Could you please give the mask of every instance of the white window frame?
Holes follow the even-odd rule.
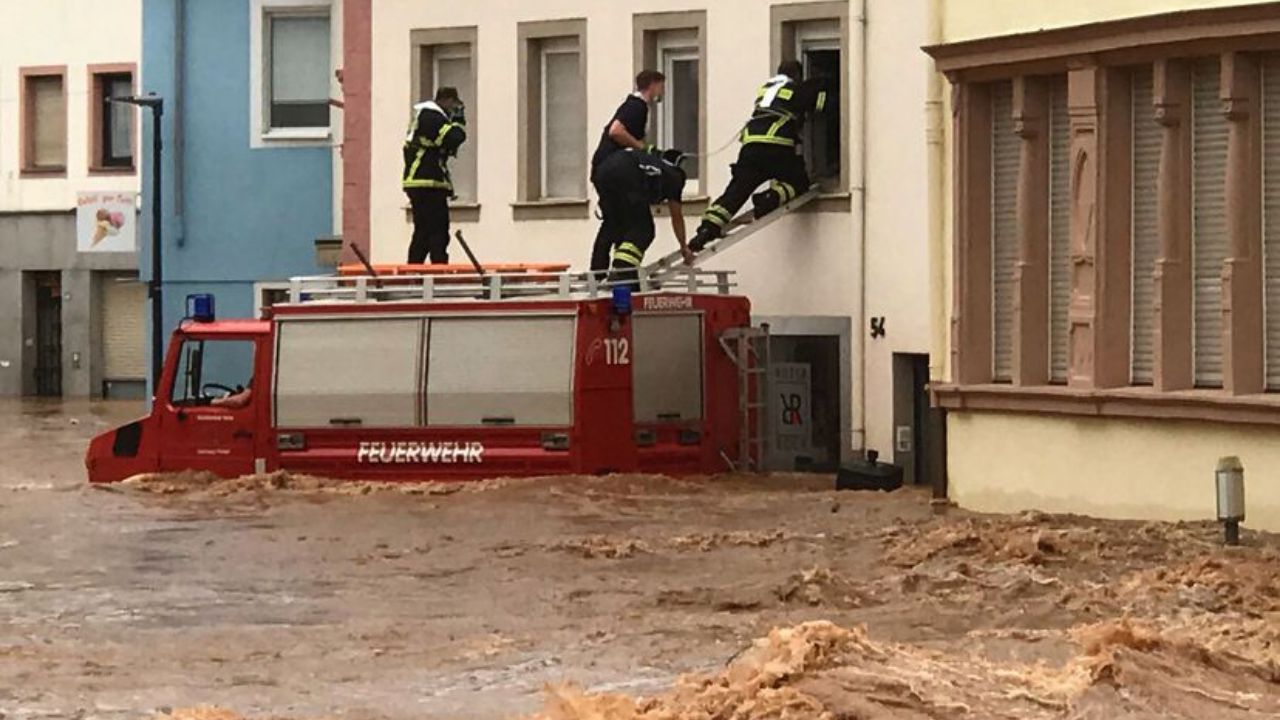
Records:
[[[475,91],[478,92],[478,84],[476,80],[476,65],[474,48],[471,42],[454,42],[424,46],[424,50],[429,49],[431,53],[431,87],[437,90],[442,86],[440,75],[440,61],[445,60],[465,60],[469,62],[472,78],[472,84],[476,86]],[[466,206],[479,205],[479,168],[477,156],[475,164],[475,195],[471,197],[460,196],[457,201],[451,201],[454,206],[461,205]],[[463,97],[464,102],[469,102],[473,106],[468,108],[468,122],[474,121],[476,113],[474,106],[478,104],[473,97]],[[469,133],[468,142],[470,146],[469,152],[476,153],[474,140]],[[470,92],[472,88],[458,88],[461,94]],[[422,98],[427,101],[432,98]],[[473,129],[474,123],[468,130]]]
[[[700,76],[702,59],[698,39],[698,30],[694,28],[657,31],[656,56],[661,71],[666,77],[667,90],[665,101],[659,105],[659,112],[655,114],[654,143],[663,148],[672,147],[670,135],[675,123],[675,106],[671,99],[675,94],[671,91],[675,81],[674,63],[678,61],[694,61],[698,63],[698,69]],[[686,185],[683,197],[688,198],[701,194],[702,178],[700,177]],[[679,148],[687,152],[701,153],[703,149],[699,148]],[[702,116],[701,107],[694,107],[695,114]]]
[[[584,60],[578,36],[542,38],[538,45],[539,79],[539,111],[540,115],[539,160],[539,186],[537,196],[539,200],[578,200],[583,198],[553,196],[548,193],[548,149],[549,145],[547,115],[548,110],[547,85],[547,56],[555,54],[574,54],[579,56],[579,68],[581,73]]]
[[[338,30],[340,23],[335,21],[341,0],[250,0],[250,146],[256,148],[279,146],[330,146],[334,140],[332,108],[330,111],[330,122],[327,127],[305,128],[270,128],[270,51],[271,17],[277,15],[287,15],[295,17],[324,17],[329,21],[330,35],[330,66],[327,72],[332,98],[334,81],[335,53],[340,52],[341,46]]]

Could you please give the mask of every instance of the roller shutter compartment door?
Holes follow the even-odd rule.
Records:
[[[1015,134],[1012,116],[1012,84],[1005,82],[992,85],[992,246],[993,379],[999,382],[1009,382],[1012,377],[1013,351],[1013,336],[1014,276],[1018,253],[1016,205],[1017,187],[1020,164],[1020,138]]]
[[[111,381],[134,380],[144,380],[147,373],[147,345],[145,337],[145,322],[147,301],[145,284],[134,280],[123,280],[108,278],[102,286],[104,378]]]
[[[1263,192],[1264,214],[1264,263],[1266,388],[1272,391],[1280,390],[1280,55],[1267,55],[1263,63],[1263,152],[1264,174]]]
[[[424,319],[416,318],[397,319],[317,319],[282,320],[278,323],[275,376],[275,411],[277,428],[323,428],[345,426],[384,428],[413,427],[420,424],[420,393],[422,381]]]
[[[1069,308],[1072,290],[1070,240],[1070,124],[1067,102],[1067,77],[1059,75],[1051,80],[1050,88],[1049,149],[1050,153],[1049,244],[1049,324],[1050,360],[1049,377],[1052,382],[1065,383],[1068,378],[1070,330]]]
[[[1131,338],[1131,382],[1136,385],[1150,385],[1154,382],[1155,290],[1154,274],[1160,251],[1158,228],[1158,182],[1162,140],[1162,128],[1154,119],[1153,96],[1153,76],[1150,68],[1144,68],[1132,74],[1132,282]]]
[[[1197,387],[1221,387],[1223,382],[1222,343],[1223,328],[1221,275],[1228,248],[1224,191],[1228,130],[1219,95],[1219,62],[1215,59],[1196,61],[1193,71],[1193,216],[1194,379]]]
[[[573,378],[575,318],[571,316],[530,316],[526,317],[480,317],[434,318],[430,320],[426,401],[427,423],[432,426],[469,426],[498,425],[559,427],[573,424]]]
[[[653,315],[637,314],[633,320],[633,362],[632,366],[634,419],[638,422],[681,421],[702,419],[703,387],[703,351],[702,316],[697,314],[669,314]]]

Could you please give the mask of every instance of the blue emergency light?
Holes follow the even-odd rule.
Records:
[[[626,316],[632,313],[632,291],[630,287],[617,286],[612,289],[612,308],[615,314],[621,316]]]
[[[215,307],[215,297],[211,294],[190,294],[186,298],[187,317],[196,322],[201,323],[213,322],[216,318]]]

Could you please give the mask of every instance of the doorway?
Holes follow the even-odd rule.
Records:
[[[893,435],[895,464],[900,465],[904,472],[904,483],[911,485],[928,484],[931,480],[929,463],[932,446],[930,403],[928,391],[929,377],[929,356],[922,354],[895,353],[893,357],[894,407]]]
[[[775,335],[770,339],[771,388],[772,396],[769,400],[771,469],[821,472],[837,469],[841,460],[842,382],[840,337],[823,335]]]
[[[62,297],[60,272],[39,272],[34,274],[35,308],[35,390],[38,397],[61,397],[62,390]]]

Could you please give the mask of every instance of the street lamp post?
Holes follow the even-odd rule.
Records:
[[[156,394],[162,370],[163,346],[163,275],[162,252],[162,165],[161,161],[162,145],[162,120],[164,101],[161,96],[152,94],[145,96],[109,97],[105,101],[131,105],[150,109],[153,121],[152,164],[153,171],[152,204],[152,273],[148,291],[151,308],[152,344],[151,355],[152,397]]]

